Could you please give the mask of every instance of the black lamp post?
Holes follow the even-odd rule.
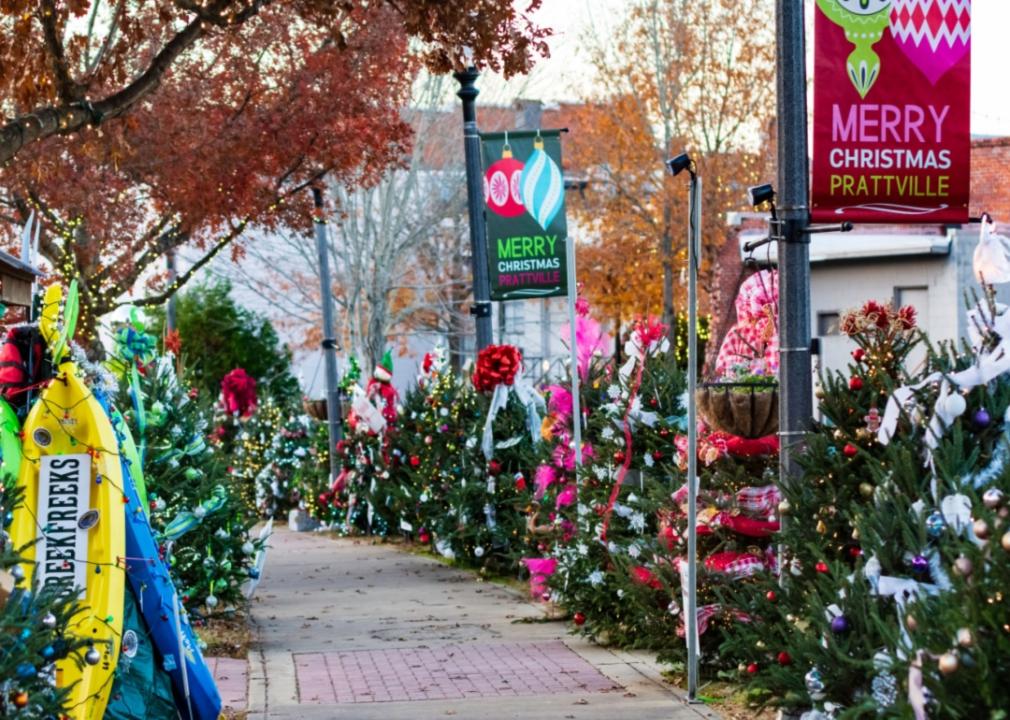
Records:
[[[474,85],[480,73],[472,66],[453,75],[460,85],[457,95],[462,99],[465,159],[473,277],[474,306],[470,309],[476,320],[476,348],[477,352],[492,343],[492,323],[485,222],[480,151],[480,139],[476,120],[475,101],[480,91]]]

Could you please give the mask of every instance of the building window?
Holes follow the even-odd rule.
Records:
[[[525,308],[523,302],[508,302],[504,304],[505,310],[505,315],[504,319],[505,325],[505,332],[512,334],[522,334],[525,330]]]
[[[826,336],[839,335],[839,330],[840,316],[838,312],[822,312],[817,314],[817,335],[822,337]]]

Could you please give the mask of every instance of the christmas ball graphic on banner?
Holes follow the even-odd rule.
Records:
[[[545,152],[542,138],[538,135],[534,142],[534,150],[527,161],[520,180],[520,190],[522,201],[527,211],[545,231],[563,206],[563,194],[564,190],[562,173],[558,166]]]
[[[900,49],[933,85],[969,52],[971,33],[971,13],[970,0],[893,0],[890,15],[890,31]]]
[[[491,165],[487,170],[484,177],[484,194],[487,207],[498,215],[508,218],[515,217],[523,213],[524,209],[519,190],[520,178],[523,171],[523,164],[513,157],[510,148],[506,141],[502,154],[502,158]]]

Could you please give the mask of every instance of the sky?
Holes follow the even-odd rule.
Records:
[[[531,76],[511,83],[526,97],[538,97],[546,101],[576,100],[593,92],[592,72],[581,49],[581,39],[588,30],[602,35],[620,18],[624,9],[635,0],[544,0],[543,6],[536,16],[541,23],[554,29],[557,36],[551,40],[551,58],[541,62]],[[1010,0],[974,0],[972,4],[973,31],[972,50],[972,133],[978,135],[1010,135],[1010,93],[1006,77],[1010,51],[1008,36],[1010,29]],[[814,0],[806,0],[808,18],[812,16]]]

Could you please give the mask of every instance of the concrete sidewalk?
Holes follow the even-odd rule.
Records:
[[[250,656],[250,720],[270,718],[420,720],[443,717],[539,720],[608,720],[625,717],[640,720],[684,720],[719,717],[702,706],[687,706],[675,689],[663,682],[650,653],[611,651],[569,636],[562,622],[513,622],[520,619],[542,620],[543,612],[518,594],[428,559],[364,540],[333,539],[315,534],[296,534],[282,527],[273,536],[265,572],[251,610],[261,640]]]

